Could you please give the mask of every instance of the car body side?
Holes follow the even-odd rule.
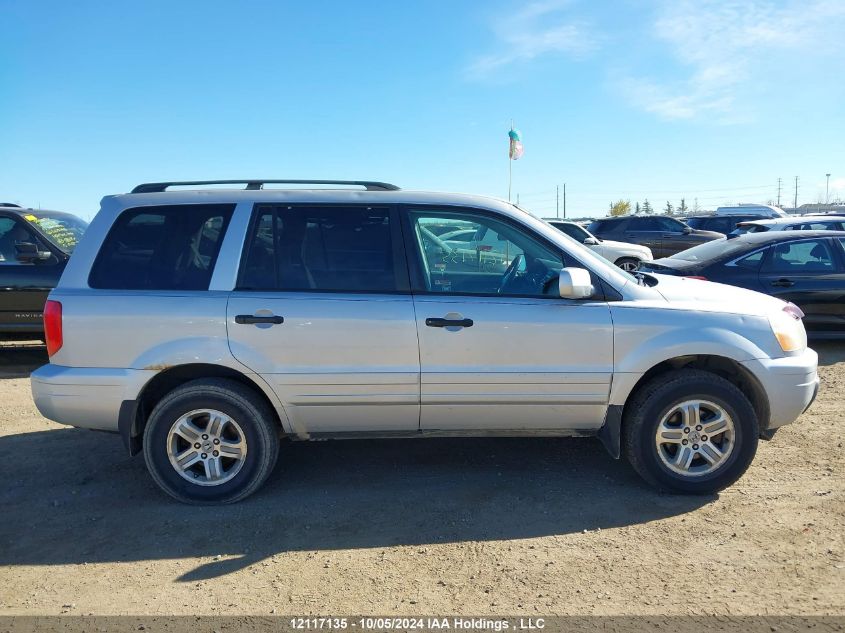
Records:
[[[140,194],[106,197],[50,298],[63,303],[64,343],[47,364],[31,376],[36,405],[46,417],[65,424],[121,432],[133,452],[150,405],[147,396],[194,378],[224,375],[243,381],[263,396],[275,412],[283,432],[301,440],[311,438],[311,429],[297,420],[296,405],[283,400],[266,378],[240,362],[233,351],[227,305],[232,299],[247,232],[256,203],[326,203],[327,198],[339,204],[450,205],[499,213],[560,248],[597,274],[608,289],[608,300],[560,301],[574,310],[587,305],[606,311],[613,327],[610,377],[601,400],[605,413],[587,425],[563,426],[555,430],[535,429],[537,434],[612,434],[615,424],[617,450],[620,415],[632,393],[649,377],[683,367],[707,367],[747,386],[764,431],[792,421],[811,403],[818,385],[815,352],[784,353],[779,348],[766,315],[778,302],[761,305],[757,313],[735,311],[728,301],[723,304],[669,303],[657,289],[638,285],[635,280],[579,246],[546,223],[503,202],[482,197],[408,192],[280,192],[192,192],[194,202],[232,202],[236,207],[222,243],[208,291],[135,291],[97,290],[89,287],[88,274],[106,236],[118,215],[128,208],[184,203],[185,192]],[[363,310],[376,320],[381,317],[379,301],[370,301]],[[575,336],[559,343],[575,350],[588,344]],[[790,402],[778,402],[778,391],[790,394]],[[527,429],[496,429],[503,434]]]

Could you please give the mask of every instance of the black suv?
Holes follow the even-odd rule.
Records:
[[[623,216],[597,219],[588,226],[588,231],[601,239],[605,239],[638,244],[649,247],[655,258],[667,257],[691,247],[716,239],[725,237],[722,233],[695,229],[670,216]]]
[[[686,224],[694,229],[709,231],[713,231],[728,235],[734,231],[739,223],[744,222],[758,220],[770,219],[769,217],[758,214],[739,214],[735,215],[710,215],[692,216],[687,218]]]
[[[73,215],[59,212],[28,209],[9,203],[0,203],[0,339],[38,338],[43,335],[42,311],[49,291],[56,285],[75,246],[87,227],[87,223]]]

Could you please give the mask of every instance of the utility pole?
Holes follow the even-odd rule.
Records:
[[[556,217],[558,218],[560,217],[559,210],[559,187],[560,186],[556,185]]]
[[[798,186],[799,178],[797,175],[795,178],[795,184],[794,203],[793,208],[797,210],[798,204],[797,206]]]
[[[778,181],[778,189],[777,202],[777,206],[780,207],[781,203],[781,186],[782,180],[779,176]]]
[[[519,193],[517,193],[516,205],[519,206],[520,202]]]
[[[826,177],[826,196],[825,203],[829,205],[829,181],[831,174],[827,172]]]
[[[566,216],[566,183],[564,183],[563,186],[563,217],[565,220]]]

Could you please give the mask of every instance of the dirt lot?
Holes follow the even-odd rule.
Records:
[[[39,416],[30,398],[28,372],[45,361],[42,347],[20,345],[0,347],[0,468],[5,484],[0,490],[0,614],[224,614],[310,613],[531,615],[540,614],[845,614],[845,490],[842,413],[845,402],[845,345],[820,345],[823,384],[820,398],[806,415],[761,447],[748,475],[718,497],[694,498],[657,494],[642,484],[626,464],[609,459],[595,440],[443,440],[314,443],[286,445],[274,478],[262,492],[232,508],[193,508],[176,504],[157,491],[145,471],[142,459],[126,457],[119,436],[61,427]]]

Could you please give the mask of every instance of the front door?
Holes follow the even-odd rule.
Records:
[[[395,209],[377,206],[313,206],[265,205],[257,207],[237,288],[229,299],[227,319],[231,351],[238,360],[263,377],[276,390],[296,433],[337,433],[368,431],[416,431],[419,424],[419,358],[414,312]]]
[[[664,231],[657,218],[649,217],[632,217],[628,221],[625,231],[625,241],[645,246],[651,250],[655,259],[665,256],[662,239]]]
[[[38,252],[51,253],[49,247],[30,229],[20,220],[6,216],[0,216],[0,330],[28,332],[40,330],[42,323],[42,312],[48,293],[57,284],[65,264],[54,253],[45,259],[34,259],[21,252],[21,244],[33,245]]]
[[[804,320],[808,330],[838,333],[845,331],[845,297],[843,291],[845,284],[845,272],[843,268],[841,247],[838,240],[829,238],[815,238],[776,244],[769,248],[760,271],[760,282],[765,292],[785,301],[791,301],[800,307],[805,314]]]
[[[563,265],[578,265],[566,255],[520,226],[472,209],[433,209],[409,207],[404,209],[406,246],[412,270],[421,368],[421,429],[454,431],[596,429],[604,422],[612,373],[612,325],[608,305],[602,300],[569,301],[557,297],[557,273]],[[483,240],[468,247],[446,245],[433,238],[427,228],[437,221],[459,225],[472,222],[479,234],[493,233],[500,248],[493,250]]]

